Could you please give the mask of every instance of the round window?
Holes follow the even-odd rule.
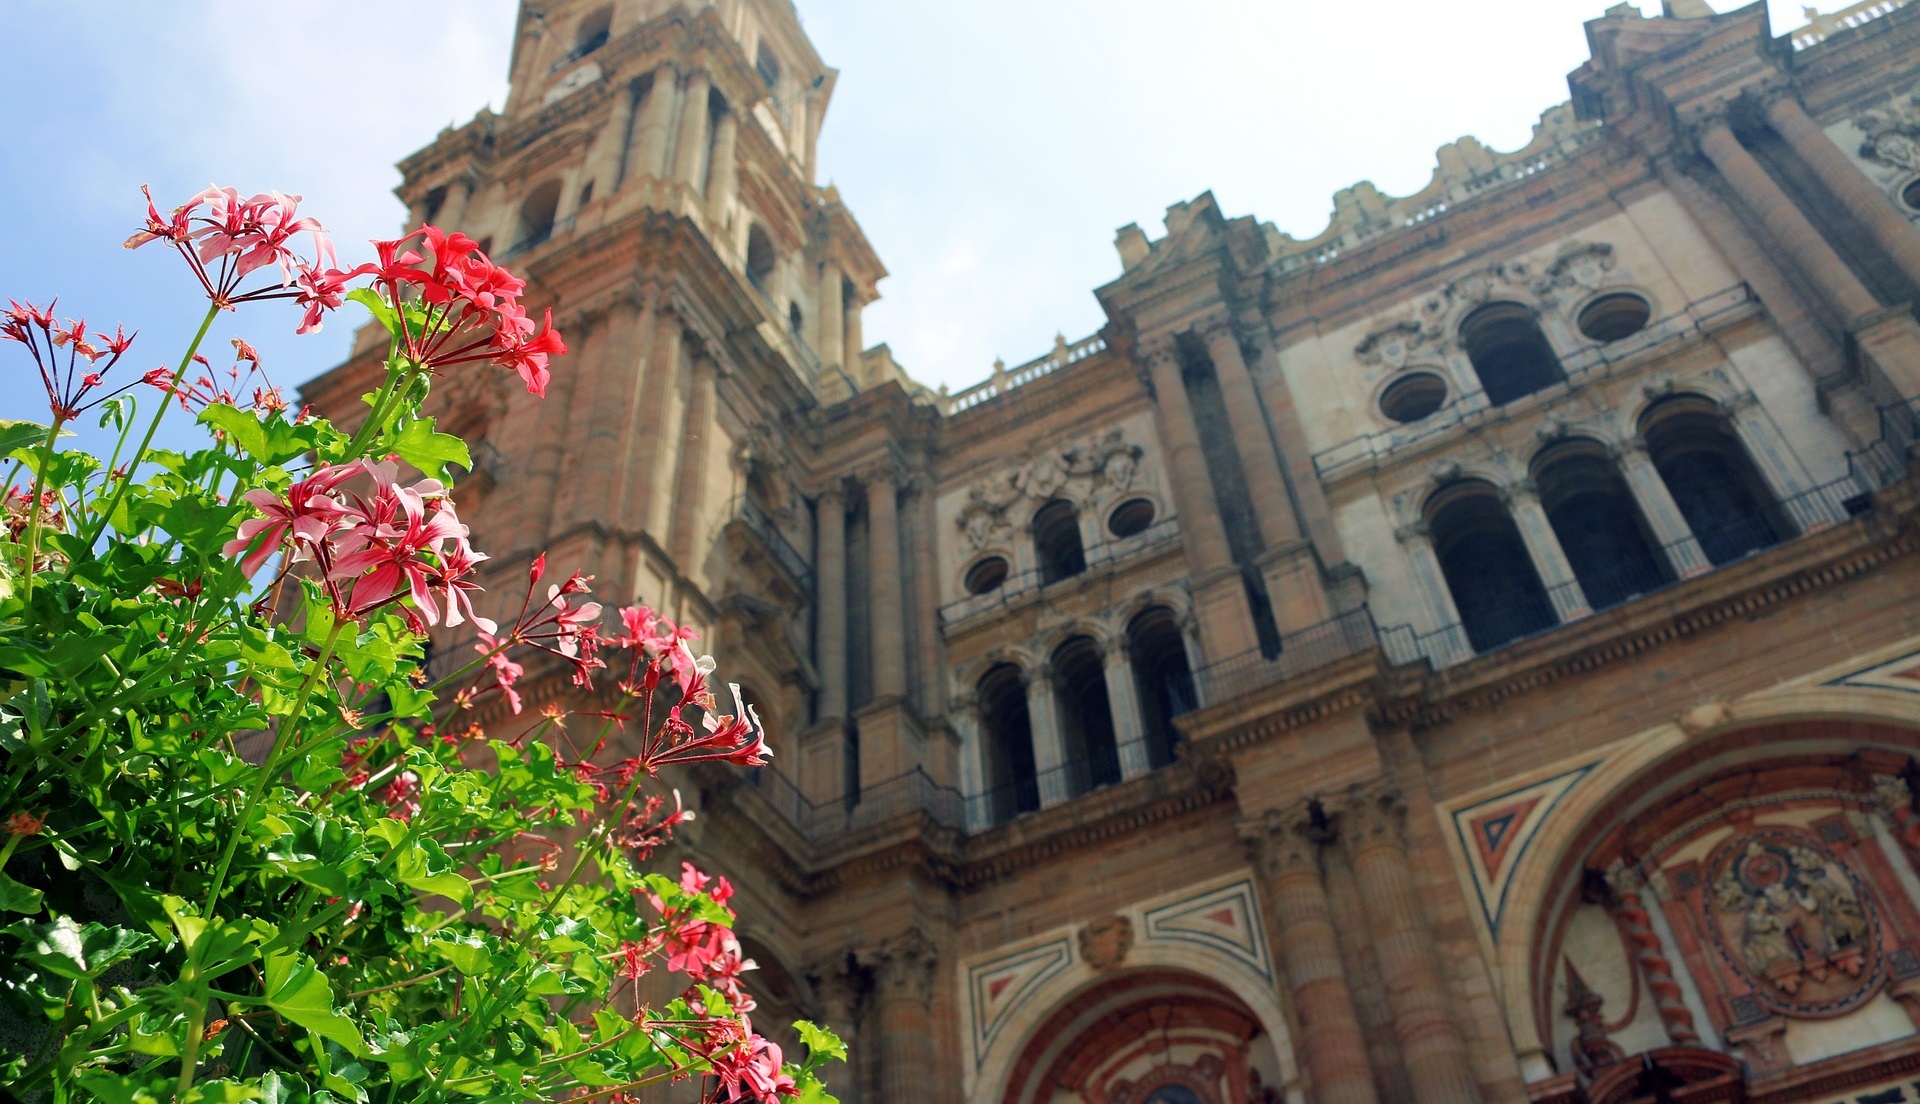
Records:
[[[1920,179],[1916,179],[1905,186],[1901,193],[1902,201],[1910,208],[1920,212]]]
[[[1439,376],[1425,372],[1417,372],[1405,376],[1389,385],[1380,397],[1380,409],[1389,419],[1402,423],[1410,423],[1424,419],[1436,411],[1446,402],[1447,386]]]
[[[1589,304],[1580,312],[1577,322],[1579,330],[1591,340],[1603,343],[1616,341],[1645,329],[1651,314],[1650,304],[1643,298],[1632,293],[1616,293],[1601,296]]]
[[[994,556],[982,560],[969,569],[963,582],[968,592],[975,595],[987,593],[1001,586],[1008,575],[1008,562],[1004,557]]]
[[[1110,515],[1108,525],[1110,532],[1117,538],[1130,537],[1146,530],[1154,521],[1156,512],[1153,504],[1145,498],[1135,498],[1122,503]]]

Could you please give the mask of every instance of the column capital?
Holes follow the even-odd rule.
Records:
[[[1638,897],[1645,892],[1647,885],[1646,877],[1636,863],[1628,862],[1610,869],[1602,875],[1608,890],[1616,902]]]
[[[1341,807],[1341,838],[1350,850],[1357,852],[1384,846],[1403,849],[1408,810],[1401,789],[1389,781],[1383,780],[1368,784],[1357,784],[1350,788]]]
[[[938,961],[938,948],[919,928],[910,928],[904,933],[886,939],[876,948],[861,955],[860,959],[874,971],[882,999],[909,999],[924,1004],[930,1002],[934,972]]]
[[[1419,518],[1395,529],[1393,534],[1397,542],[1403,544],[1419,544],[1431,542],[1431,528],[1426,518]]]
[[[863,465],[854,471],[854,477],[870,489],[879,484],[895,488],[899,488],[906,480],[905,474],[895,458],[888,456]]]
[[[844,505],[847,495],[847,490],[844,480],[834,477],[821,486],[815,493],[816,500],[822,503],[830,501]]]
[[[1318,809],[1317,801],[1306,799],[1284,808],[1272,808],[1259,815],[1241,820],[1237,826],[1259,873],[1271,880],[1302,872],[1319,873],[1320,849],[1334,839],[1334,826]]]
[[[1763,112],[1772,117],[1776,111],[1789,115],[1804,114],[1800,98],[1800,91],[1795,81],[1787,74],[1778,74],[1746,90],[1746,96]]]
[[[1714,161],[1713,152],[1709,147],[1723,135],[1728,138],[1732,137],[1731,122],[1734,101],[1725,100],[1693,105],[1680,120],[1680,130],[1688,145],[1699,150],[1710,161]]]
[[[1537,484],[1531,477],[1522,477],[1508,483],[1500,488],[1500,494],[1504,503],[1510,507],[1518,504],[1539,502],[1539,489]]]

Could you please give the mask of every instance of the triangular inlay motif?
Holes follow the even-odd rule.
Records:
[[[1484,920],[1496,938],[1509,885],[1527,849],[1556,806],[1575,785],[1598,764],[1589,764],[1453,811],[1451,815]]]

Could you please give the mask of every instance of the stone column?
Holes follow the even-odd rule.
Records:
[[[636,98],[633,88],[624,85],[616,88],[606,124],[596,137],[586,159],[583,179],[593,184],[595,195],[601,197],[612,195],[618,186],[621,168],[633,120]]]
[[[669,553],[681,573],[692,574],[701,507],[706,503],[705,483],[714,417],[716,365],[705,356],[695,360],[678,453],[678,469],[669,532]]]
[[[1480,1094],[1467,1060],[1464,1041],[1448,1010],[1452,1003],[1419,900],[1404,842],[1406,808],[1399,791],[1388,783],[1354,788],[1343,808],[1340,833],[1348,848],[1405,1067],[1424,1104],[1473,1104]]]
[[[862,326],[862,306],[857,297],[845,299],[843,322],[842,358],[847,372],[863,387],[869,386],[871,382],[864,378],[864,340]]]
[[[1043,806],[1055,804],[1071,796],[1064,769],[1065,761],[1064,739],[1060,730],[1051,669],[1043,665],[1037,669],[1026,673],[1026,689],[1030,735],[1032,740],[1040,800]]]
[[[1741,392],[1722,405],[1728,420],[1759,473],[1798,530],[1803,532],[1822,528],[1848,520],[1839,496],[1830,493],[1803,494],[1812,487],[1811,479],[1789,443],[1752,392]]]
[[[931,472],[919,474],[912,482],[909,521],[910,535],[908,543],[913,558],[915,643],[920,679],[917,698],[921,715],[926,718],[938,717],[942,713],[943,697],[940,627],[938,615],[939,601],[938,559],[935,544],[937,517],[934,483]]]
[[[880,465],[865,475],[868,514],[871,636],[874,698],[881,701],[905,697],[906,688],[905,668],[904,609],[897,504],[896,476],[890,466]]]
[[[642,422],[648,427],[647,466],[643,476],[633,484],[645,488],[645,510],[642,516],[642,526],[664,550],[668,545],[674,485],[674,464],[670,450],[679,440],[685,412],[682,373],[683,363],[699,355],[702,346],[699,338],[686,328],[687,316],[677,315],[657,336],[657,360],[649,366],[641,412]]]
[[[707,73],[696,71],[688,76],[676,141],[673,177],[679,182],[697,190],[701,188],[700,171],[702,158],[706,153],[709,119],[710,79]]]
[[[930,1004],[937,950],[917,929],[903,935],[886,940],[874,957],[880,1031],[881,1095],[886,1104],[925,1100],[937,1093],[930,1081],[936,1075]]]
[[[1609,874],[1607,879],[1611,894],[1607,909],[1619,926],[1622,937],[1628,945],[1653,997],[1655,1008],[1671,1042],[1681,1046],[1697,1045],[1700,1039],[1669,960],[1665,957],[1659,935],[1654,929],[1651,915],[1641,900],[1645,887],[1644,879],[1634,867],[1624,867]]]
[[[842,365],[842,329],[844,322],[844,305],[842,293],[843,278],[839,266],[829,258],[822,264],[818,289],[817,319],[818,353],[823,366],[830,369]]]
[[[1193,419],[1177,355],[1169,343],[1148,353],[1151,381],[1155,392],[1158,431],[1166,453],[1183,538],[1194,576],[1205,576],[1232,565],[1230,551]]]
[[[1658,541],[1670,567],[1678,578],[1689,578],[1711,570],[1711,564],[1649,455],[1644,438],[1633,437],[1615,453],[1616,462],[1636,502]]]
[[[1529,479],[1522,479],[1505,488],[1504,498],[1559,619],[1562,623],[1592,614],[1592,610],[1540,501],[1537,486]]]
[[[959,779],[958,788],[965,801],[968,830],[976,830],[988,826],[989,812],[984,801],[975,799],[988,792],[986,754],[977,699],[970,693],[965,700],[957,702],[947,714],[960,743]]]
[[[1694,178],[1662,159],[1658,169],[1660,177],[1717,248],[1738,277],[1748,283],[1810,375],[1832,396],[1835,414],[1858,446],[1872,439],[1877,432],[1871,407],[1858,386],[1845,379],[1844,351],[1809,308],[1806,298],[1791,284],[1775,262],[1719,198]]]
[[[1768,106],[1765,114],[1771,126],[1809,167],[1848,212],[1857,216],[1912,281],[1920,285],[1920,230],[1894,207],[1892,200],[1871,182],[1807,115],[1795,94],[1781,89]]]
[[[815,567],[817,610],[815,664],[821,683],[818,714],[821,720],[845,718],[847,710],[847,674],[845,526],[844,491],[837,482],[832,482],[819,493],[817,500],[817,561]]]
[[[448,195],[441,210],[436,217],[436,225],[450,231],[459,229],[465,217],[467,208],[473,189],[472,182],[463,175],[448,185]]]
[[[651,308],[628,300],[615,303],[587,334],[571,370],[588,376],[585,385],[575,389],[570,423],[586,430],[573,444],[579,458],[567,479],[556,488],[556,515],[570,525],[603,517],[609,495],[617,501],[624,472],[620,463],[622,438],[636,431],[628,417],[645,363],[636,347],[644,340],[651,320]]]
[[[1472,656],[1473,650],[1464,633],[1463,624],[1433,546],[1429,527],[1424,519],[1395,529],[1395,538],[1405,551],[1412,566],[1414,577],[1436,621],[1437,635],[1429,637],[1427,654],[1437,668]]]
[[[633,156],[630,160],[632,175],[660,178],[667,176],[666,155],[674,124],[674,108],[678,78],[676,69],[671,65],[664,65],[654,71],[652,83],[641,109]]]
[[[1147,772],[1150,768],[1142,717],[1126,639],[1121,637],[1112,641],[1106,649],[1103,676],[1116,739],[1120,767],[1123,778],[1131,778]]]
[[[817,964],[808,971],[819,1006],[820,1021],[837,1035],[849,1048],[850,1056],[860,1045],[858,1034],[858,1010],[860,990],[846,956],[840,955]],[[833,1081],[833,1092],[844,1104],[859,1104],[859,1085],[851,1063],[845,1063],[826,1072]],[[802,1059],[802,1055],[789,1055],[788,1060]]]
[[[1700,147],[1745,206],[1763,222],[1800,269],[1813,282],[1835,316],[1845,325],[1878,309],[1880,304],[1764,168],[1740,143],[1724,119],[1716,119],[1708,123],[1699,136]]]
[[[1210,325],[1203,334],[1217,376],[1236,450],[1242,463],[1261,536],[1268,549],[1298,541],[1301,536],[1267,426],[1232,322],[1221,320]]]
[[[738,113],[730,109],[721,115],[716,125],[707,194],[710,214],[716,226],[725,228],[737,194],[738,182],[737,144],[739,124]]]
[[[1377,1097],[1364,1037],[1347,980],[1319,860],[1319,851],[1329,832],[1313,818],[1305,801],[1288,810],[1270,809],[1264,816],[1241,822],[1240,830],[1249,847],[1273,921],[1273,944],[1281,952],[1287,996],[1300,1032],[1294,1048],[1306,1067],[1315,1104],[1375,1104]]]

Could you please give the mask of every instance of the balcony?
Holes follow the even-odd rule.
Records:
[[[1564,395],[1688,337],[1711,334],[1759,309],[1750,290],[1743,282],[1686,305],[1682,310],[1650,323],[1639,332],[1615,342],[1582,346],[1559,359],[1566,381],[1537,393],[1537,397],[1498,407],[1488,406],[1478,389],[1460,395],[1439,410],[1417,422],[1359,436],[1314,454],[1314,466],[1323,480],[1331,481],[1372,468],[1387,458],[1486,421],[1490,417],[1508,418],[1525,404]]]
[[[750,496],[742,493],[729,503],[726,532],[772,561],[789,577],[793,586],[802,597],[810,597],[813,592],[813,576],[808,559],[788,541],[771,515]]]

